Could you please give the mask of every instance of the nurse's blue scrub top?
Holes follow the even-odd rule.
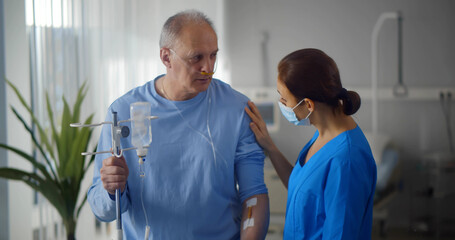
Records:
[[[301,152],[289,180],[287,205],[284,234],[284,239],[371,239],[373,200],[376,181],[376,165],[368,143],[361,129],[358,127],[340,134],[326,144],[305,163],[305,158],[309,149],[320,134],[317,130],[312,139],[307,143]]]

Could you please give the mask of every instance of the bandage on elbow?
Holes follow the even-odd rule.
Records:
[[[254,225],[254,218],[252,216],[253,206],[257,205],[257,197],[250,199],[246,202],[246,205],[248,209],[248,213],[247,218],[244,222],[243,225],[243,230],[244,230],[249,227],[253,227]]]

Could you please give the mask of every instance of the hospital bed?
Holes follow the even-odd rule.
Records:
[[[390,138],[386,136],[380,135],[372,136],[366,133],[366,136],[370,144],[377,167],[377,181],[374,199],[373,216],[373,224],[379,224],[379,232],[380,236],[384,237],[386,233],[385,231],[386,225],[389,215],[389,209],[390,203],[402,189],[402,164],[400,160],[400,152],[398,147],[392,143]]]

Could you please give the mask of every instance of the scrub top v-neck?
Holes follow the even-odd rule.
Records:
[[[308,151],[319,135],[317,131],[312,138],[301,151],[290,177],[288,185],[288,195],[284,235],[284,239],[371,239],[371,234],[373,199],[376,181],[376,166],[368,143],[361,129],[357,126],[356,128],[343,132],[327,143],[304,163]]]

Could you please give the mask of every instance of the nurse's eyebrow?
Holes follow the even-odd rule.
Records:
[[[286,99],[285,99],[282,97],[280,92],[279,91],[279,90],[276,91],[278,92],[280,96],[280,100],[281,99],[285,102],[287,102]]]

